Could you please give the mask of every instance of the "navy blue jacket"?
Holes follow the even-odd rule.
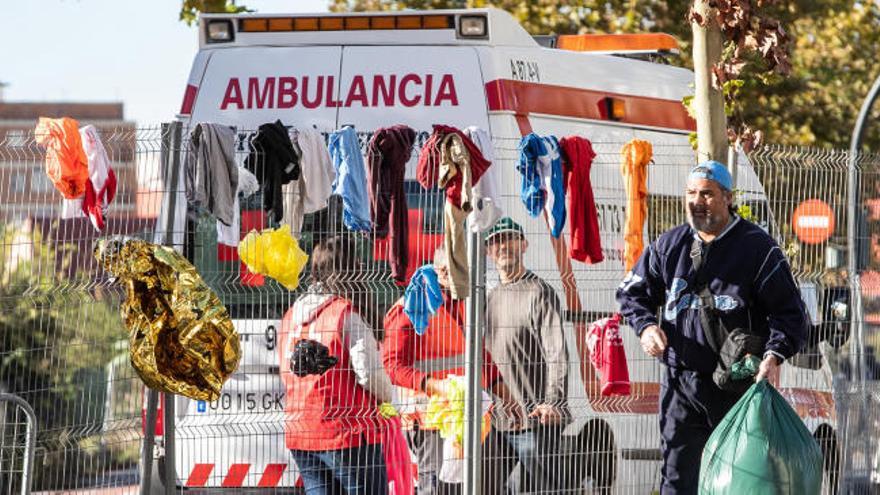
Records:
[[[766,350],[786,360],[799,352],[805,342],[809,322],[804,305],[784,254],[772,238],[757,225],[735,216],[733,223],[713,240],[703,259],[706,280],[726,328],[750,328],[751,333],[768,336]],[[658,323],[667,336],[667,348],[662,359],[668,366],[711,373],[717,364],[717,355],[707,344],[699,316],[699,299],[692,290],[693,266],[690,252],[696,233],[689,225],[684,224],[667,231],[648,247],[617,290],[617,298],[626,321],[640,335],[647,326]]]

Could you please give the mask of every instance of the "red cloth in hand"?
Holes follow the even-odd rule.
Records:
[[[630,383],[628,369],[623,341],[619,333],[620,314],[615,314],[614,316],[591,323],[587,335],[587,343],[590,353],[590,360],[596,370],[600,375],[601,394],[605,396],[630,394]]]

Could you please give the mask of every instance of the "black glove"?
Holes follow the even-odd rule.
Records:
[[[315,340],[300,340],[296,344],[290,358],[290,369],[297,377],[304,377],[310,375],[321,375],[334,366],[339,360],[335,357],[329,355],[329,350],[326,346]]]

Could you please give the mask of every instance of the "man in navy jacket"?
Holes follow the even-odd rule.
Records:
[[[756,380],[766,379],[777,383],[781,363],[796,354],[804,344],[808,322],[804,306],[784,254],[772,238],[759,227],[734,214],[731,177],[723,164],[709,160],[691,170],[686,186],[686,210],[688,222],[664,233],[648,247],[617,290],[617,298],[626,321],[636,332],[646,353],[665,364],[660,393],[660,424],[663,459],[661,493],[697,494],[701,453],[710,434],[740,396],[718,388],[712,378],[719,356],[709,344],[701,322],[699,290],[695,290],[692,248],[699,247],[702,261],[701,281],[706,282],[719,318],[728,329],[738,328],[768,338]]]

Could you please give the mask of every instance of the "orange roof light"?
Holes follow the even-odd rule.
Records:
[[[678,53],[679,49],[678,43],[673,36],[663,33],[647,33],[643,34],[597,34],[563,35],[557,36],[556,47],[560,49],[589,52],[593,51],[610,52],[657,52],[666,51]]]
[[[310,17],[252,17],[239,19],[239,32],[281,32],[314,31],[373,30],[414,30],[455,29],[455,16],[433,14],[424,15],[338,16]]]

